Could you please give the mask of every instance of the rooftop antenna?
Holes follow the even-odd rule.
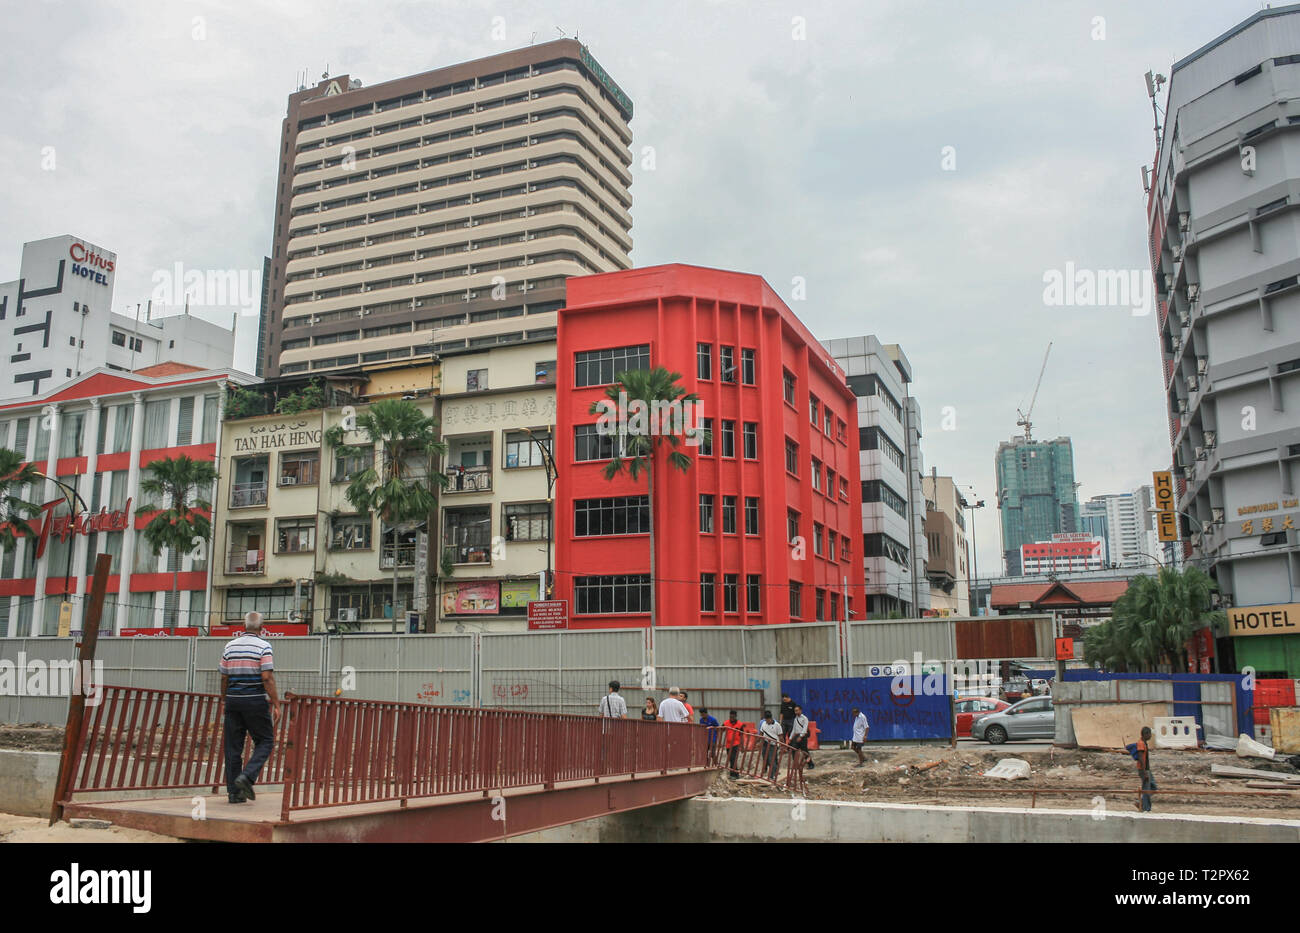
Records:
[[[533,45],[537,35],[536,31],[535,30],[530,38],[529,46]]]
[[[1167,79],[1162,75],[1148,71],[1144,75],[1148,94],[1151,101],[1153,112],[1153,126],[1156,144],[1158,152],[1161,143],[1160,132],[1160,114],[1156,99],[1157,94]]]
[[[325,67],[325,70],[322,75],[322,80],[327,80],[329,77],[329,68],[327,63]]]

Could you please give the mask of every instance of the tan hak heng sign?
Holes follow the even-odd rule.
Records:
[[[1300,634],[1300,603],[1265,606],[1232,607],[1227,610],[1230,636],[1242,636],[1276,634]]]

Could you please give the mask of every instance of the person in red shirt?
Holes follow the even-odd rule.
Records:
[[[687,702],[688,693],[684,690],[680,692],[680,700],[685,707],[687,712],[687,717],[686,722],[695,722],[695,712],[693,706]]]
[[[738,764],[738,756],[741,749],[742,739],[742,728],[737,717],[737,711],[731,709],[726,720],[723,724],[725,735],[724,745],[727,750],[727,755],[730,777],[734,779],[739,777]]]
[[[1141,731],[1136,753],[1137,765],[1141,779],[1141,789],[1154,791],[1158,789],[1152,775],[1150,764],[1150,744],[1152,736],[1152,729],[1144,726]],[[1138,808],[1142,812],[1151,812],[1151,794],[1142,793]]]

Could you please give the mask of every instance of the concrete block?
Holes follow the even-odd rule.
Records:
[[[27,816],[49,816],[57,782],[60,754],[55,752],[8,750],[0,750],[0,811]]]
[[[1156,717],[1153,721],[1153,732],[1156,746],[1160,748],[1196,748],[1198,744],[1197,731],[1199,727],[1194,717]]]
[[[1009,780],[1028,779],[1031,771],[1030,766],[1025,760],[1010,758],[1000,760],[990,769],[984,773],[984,777],[989,777]]]

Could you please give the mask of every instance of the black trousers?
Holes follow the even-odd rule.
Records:
[[[229,793],[235,793],[235,779],[242,773],[251,783],[255,783],[260,772],[272,752],[274,739],[274,727],[268,699],[264,696],[252,697],[227,697],[225,701],[224,723],[226,779]],[[250,734],[253,738],[254,748],[246,765],[241,762],[246,739]]]
[[[740,750],[739,745],[733,745],[728,750],[728,761],[730,776],[734,778],[739,776],[738,767],[738,757]]]

